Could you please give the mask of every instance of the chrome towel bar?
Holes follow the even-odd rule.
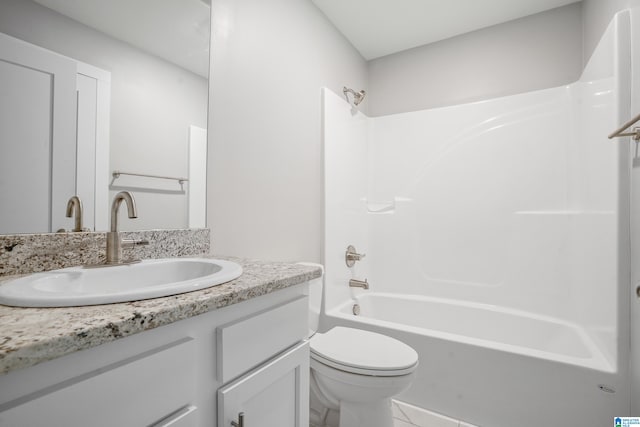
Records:
[[[178,177],[173,177],[156,175],[144,174],[132,173],[119,171],[115,170],[117,171],[113,171],[112,175],[114,179],[118,178],[122,175],[134,176],[154,178],[161,179],[175,180],[182,184],[190,180],[188,178]]]
[[[634,141],[640,141],[640,127],[634,127],[630,132],[623,132],[640,120],[640,114],[639,114],[624,124],[619,128],[609,135],[608,138],[611,139],[617,137],[621,137],[632,136]]]

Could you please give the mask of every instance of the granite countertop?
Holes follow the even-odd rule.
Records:
[[[77,307],[51,308],[19,308],[0,305],[0,374],[27,367],[71,353],[89,348],[146,330],[151,329],[244,301],[320,277],[320,268],[295,264],[258,261],[216,256],[208,258],[228,259],[240,263],[244,273],[238,278],[225,284],[197,291],[167,297],[124,303]],[[3,277],[2,282],[13,277]]]

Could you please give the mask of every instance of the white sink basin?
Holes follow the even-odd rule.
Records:
[[[4,283],[0,287],[0,304],[23,307],[54,307],[81,306],[133,301],[168,296],[202,289],[222,284],[239,277],[242,273],[242,268],[234,262],[222,260],[193,258],[145,260],[139,263],[126,265],[93,268],[75,267],[34,274]]]

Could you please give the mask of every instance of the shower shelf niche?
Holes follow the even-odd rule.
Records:
[[[375,201],[373,200],[361,199],[365,205],[368,213],[373,214],[391,214],[395,213],[396,207],[403,203],[412,203],[414,199],[403,197],[396,197],[392,200],[379,200]]]

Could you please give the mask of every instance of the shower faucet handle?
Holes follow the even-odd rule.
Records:
[[[365,254],[358,254],[354,246],[350,245],[347,248],[345,255],[345,260],[347,267],[351,267],[356,263],[354,262],[359,261],[367,255]]]

